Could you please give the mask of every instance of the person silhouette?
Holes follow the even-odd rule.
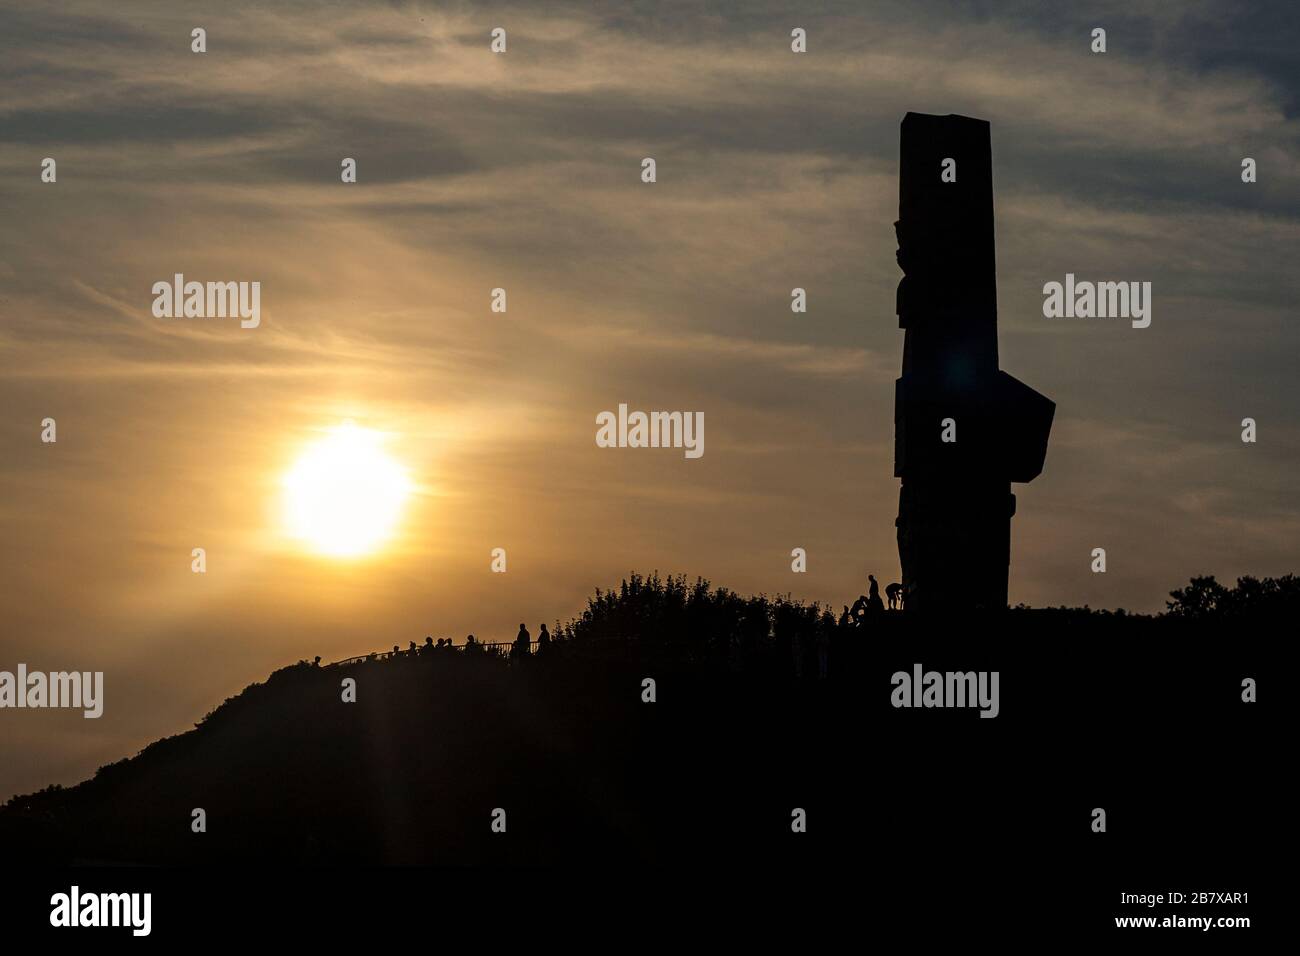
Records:
[[[541,654],[545,651],[549,650],[551,642],[551,638],[545,623],[540,624],[540,631],[537,643],[537,653]]]
[[[850,610],[848,605],[843,605],[843,612],[839,620],[839,626],[845,627],[851,623],[851,619]]]
[[[896,582],[887,586],[885,590],[888,603],[888,608],[891,610],[899,609],[901,605],[901,601],[903,586]]]
[[[860,595],[851,609],[850,614],[853,624],[860,627],[865,623],[869,605],[868,599],[866,595]]]
[[[517,636],[514,643],[513,652],[516,656],[522,656],[528,653],[531,641],[529,633],[524,623],[521,622]]]
[[[869,574],[870,585],[867,606],[868,611],[872,613],[885,610],[880,597],[878,584],[874,576]]]

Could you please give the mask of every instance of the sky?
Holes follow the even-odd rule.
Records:
[[[1296,15],[1286,4],[1151,4],[721,3],[63,3],[54,8],[0,1],[0,669],[104,671],[106,705],[98,721],[72,711],[0,711],[0,799],[54,782],[71,784],[156,738],[185,730],[224,698],[297,658],[338,659],[430,636],[499,639],[580,613],[587,597],[633,571],[696,574],[742,593],[783,593],[840,607],[864,591],[867,573],[896,581],[893,391],[904,341],[894,313],[899,122],[907,111],[977,116],[992,123],[1002,368],[1058,403],[1044,473],[1015,488],[1010,601],[1155,611],[1191,575],[1277,575],[1297,570],[1300,508],[1296,502],[1300,88]],[[346,419],[380,434],[413,487],[391,539],[378,552],[347,560],[323,556],[282,533],[281,481],[307,446]],[[1042,285],[1065,277],[1153,283],[1152,325],[1044,318]],[[595,415],[619,407],[703,412],[706,452],[597,448]],[[151,287],[173,277],[261,283],[261,323],[155,318]],[[1090,52],[1092,28],[1107,29],[1107,53]],[[792,288],[807,289],[808,312],[791,313]],[[357,160],[357,183],[340,182],[342,158]],[[492,28],[507,30],[507,53],[489,50]],[[794,27],[807,30],[807,54],[789,50]],[[507,289],[507,312],[490,311],[491,289]],[[1257,160],[1258,182],[1241,182],[1242,158]],[[191,52],[192,28],[207,30],[207,53]],[[1257,420],[1258,441],[1241,442],[1242,418]],[[791,572],[794,547],[807,549],[807,573]],[[42,158],[57,160],[57,182],[41,182]],[[506,549],[507,573],[490,571],[492,549]],[[1095,547],[1107,549],[1107,573],[1090,571]],[[642,158],[655,158],[657,182],[641,182]],[[191,572],[192,548],[206,550],[206,573]],[[44,418],[57,421],[57,442],[40,441]]]

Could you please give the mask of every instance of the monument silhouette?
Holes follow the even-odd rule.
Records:
[[[1010,553],[1010,520],[1017,508],[1010,482],[1028,482],[1042,472],[1055,404],[999,368],[990,125],[985,121],[957,115],[937,116],[908,112],[900,124],[900,192],[897,261],[905,275],[898,286],[896,311],[905,335],[901,377],[895,383],[895,476],[902,479],[896,529],[908,611],[963,610],[1006,607]]]

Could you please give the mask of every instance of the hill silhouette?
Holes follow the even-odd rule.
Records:
[[[1296,578],[1242,579],[1232,589],[1203,577],[1172,593],[1166,614],[1150,616],[1086,609],[1015,609],[961,618],[881,612],[856,627],[816,604],[732,592],[657,574],[629,577],[616,591],[597,592],[579,617],[554,629],[551,646],[525,656],[444,647],[320,666],[299,661],[228,699],[189,730],[103,768],[82,784],[14,797],[0,811],[0,839],[11,857],[40,863],[93,862],[167,864],[263,860],[293,863],[550,863],[611,859],[656,862],[694,858],[809,863],[909,839],[941,840],[968,827],[1056,826],[1052,801],[1030,808],[1009,804],[972,782],[1017,770],[1031,753],[1042,785],[1062,789],[1081,775],[1079,746],[1103,728],[1161,720],[1185,704],[1227,735],[1251,719],[1237,701],[1237,683],[1259,665],[1260,648],[1294,629],[1300,588]],[[972,713],[894,711],[889,704],[889,673],[919,661],[940,667],[999,667],[1006,698],[995,735]],[[1105,772],[1172,785],[1180,771],[1109,757]],[[801,840],[790,831],[793,807],[819,821]],[[884,799],[892,809],[886,833],[867,803]],[[206,810],[207,833],[191,832],[192,809]],[[343,678],[356,680],[356,703],[341,700]],[[494,809],[506,810],[506,834],[489,827]],[[1122,693],[1155,674],[1154,692]],[[827,651],[827,677],[819,679],[818,650]],[[644,701],[646,677],[655,680],[655,702]],[[1222,668],[1202,666],[1212,647]]]

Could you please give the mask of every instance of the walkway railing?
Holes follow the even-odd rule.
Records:
[[[442,647],[419,644],[414,650],[388,650],[359,655],[328,663],[323,666],[332,667],[349,665],[371,661],[392,660],[396,658],[419,657],[452,651],[464,652],[469,645],[462,643],[441,646]],[[496,656],[509,656],[514,653],[517,646],[517,641],[497,641],[493,642],[476,642],[474,646],[483,649],[486,653]],[[528,643],[528,653],[535,653],[538,642],[534,640]]]

